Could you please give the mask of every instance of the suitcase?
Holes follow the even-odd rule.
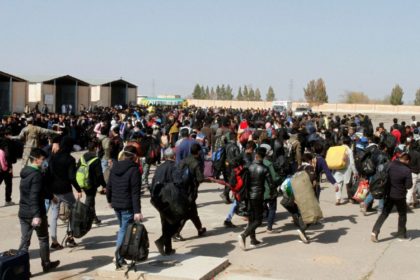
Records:
[[[91,229],[94,217],[94,213],[92,208],[77,200],[72,209],[70,215],[69,224],[74,238],[80,238],[87,234]]]
[[[293,176],[291,180],[291,184],[293,191],[295,202],[298,206],[301,213],[302,218],[305,224],[310,224],[315,223],[320,220],[323,216],[318,200],[316,198],[314,190],[309,176],[306,171],[302,171],[297,173]]]
[[[332,170],[340,170],[344,169],[347,165],[347,147],[345,146],[333,146],[335,147],[330,147],[327,152],[326,159],[327,164],[329,169]]]
[[[9,250],[11,251],[4,252],[0,254],[0,280],[25,280],[29,279],[30,275],[29,254],[23,251]]]

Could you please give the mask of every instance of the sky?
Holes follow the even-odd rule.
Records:
[[[388,95],[397,83],[403,88],[405,104],[413,102],[416,90],[420,88],[420,1],[360,0],[344,1],[334,0],[210,0],[148,0],[0,0],[0,71],[30,76],[70,74],[82,80],[110,80],[122,77],[128,81],[137,84],[141,95],[176,94],[190,96],[196,83],[215,87],[219,84],[230,84],[235,90],[240,86],[247,85],[260,88],[264,96],[270,84],[274,89],[277,99],[303,99],[303,89],[310,80],[321,78],[325,81],[330,102],[339,102],[347,91],[361,91],[373,98],[381,99]]]

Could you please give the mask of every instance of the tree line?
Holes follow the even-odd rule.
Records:
[[[259,88],[254,89],[252,86],[247,86],[239,87],[235,95],[233,92],[233,88],[229,85],[224,85],[224,84],[209,88],[209,86],[204,87],[203,85],[197,84],[192,94],[192,98],[196,99],[217,100],[228,100],[251,101],[263,101],[263,97]],[[389,95],[387,95],[382,99],[373,99],[363,92],[357,91],[347,91],[343,96],[341,102],[351,104],[380,104],[403,105],[403,100],[404,92],[400,85],[396,84]],[[325,81],[321,78],[309,81],[307,85],[303,90],[305,101],[311,105],[320,105],[324,103],[328,103],[328,96]],[[273,101],[277,98],[271,85],[267,91],[265,97],[265,101]],[[420,89],[418,89],[415,95],[414,104],[420,106]]]
[[[233,89],[230,85],[218,85],[214,88],[215,87],[204,86],[197,83],[191,96],[195,99],[216,100],[227,100],[250,101],[263,101],[261,92],[259,88],[254,89],[252,86],[247,86],[239,87],[237,92],[234,96]],[[265,101],[271,101],[275,100],[275,94],[273,88],[270,86],[266,94]]]

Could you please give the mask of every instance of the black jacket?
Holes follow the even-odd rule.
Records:
[[[98,158],[94,161],[93,161],[89,167],[89,181],[91,188],[85,191],[86,194],[91,195],[93,194],[98,190],[96,189],[100,186],[106,187],[106,182],[105,182],[102,170],[101,162],[99,158]],[[87,163],[91,160],[97,156],[95,152],[88,152],[83,155],[84,160]],[[80,159],[77,165],[77,168],[79,168],[81,164],[81,163]]]
[[[45,199],[52,199],[52,195],[47,189],[43,181],[43,176],[40,170],[30,166],[25,166],[22,170],[20,174],[21,178],[20,185],[20,197],[18,217],[23,218],[27,218],[31,219],[35,217],[41,217],[46,216]]]
[[[152,181],[152,190],[157,184],[162,184],[162,185],[176,181],[176,169],[177,169],[175,161],[170,160],[166,160],[164,163],[156,168],[155,174]]]
[[[409,153],[411,158],[410,162],[410,166],[412,173],[419,174],[420,172],[420,153],[417,151],[413,149],[410,149]]]
[[[108,203],[111,203],[113,208],[117,210],[131,210],[135,213],[141,213],[140,197],[141,183],[141,176],[138,165],[132,161],[128,160],[125,160],[116,162],[111,170],[106,193]]]
[[[81,189],[76,180],[76,162],[74,157],[70,155],[70,153],[66,151],[61,151],[51,156],[49,163],[49,171],[51,175],[52,180],[50,186],[53,194],[63,194],[72,192],[72,185],[80,194]]]
[[[255,160],[249,167],[249,198],[257,200],[263,200],[266,180],[271,187],[273,184],[272,179],[268,168],[264,165],[262,161]]]
[[[410,168],[398,160],[390,162],[389,168],[390,188],[390,197],[394,199],[406,199],[407,189],[412,188],[412,176]]]
[[[195,201],[197,199],[198,195],[198,188],[200,184],[200,183],[204,181],[204,177],[203,172],[200,165],[200,161],[194,157],[195,156],[190,155],[179,163],[179,166],[178,171],[183,171],[185,166],[189,166],[188,167],[191,173],[192,179],[192,183],[188,186],[184,186],[186,192],[191,201]],[[182,176],[182,173],[179,175]]]

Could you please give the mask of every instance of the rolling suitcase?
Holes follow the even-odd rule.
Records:
[[[301,213],[302,218],[305,224],[310,224],[315,223],[320,220],[323,216],[318,200],[316,199],[314,190],[309,176],[306,171],[302,171],[297,173],[293,176],[291,180],[291,184],[295,201]]]
[[[29,279],[30,275],[29,266],[30,268],[29,261],[29,253],[22,251],[10,250],[0,254],[0,280],[25,280]]]

